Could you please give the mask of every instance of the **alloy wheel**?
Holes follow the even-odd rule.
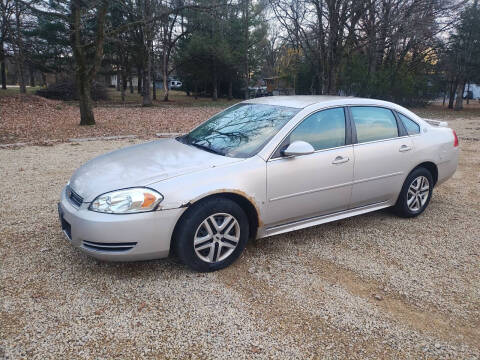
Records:
[[[239,243],[240,237],[240,226],[236,218],[229,214],[225,213],[216,213],[205,219],[199,226],[196,231],[194,238],[194,249],[197,256],[202,260],[209,263],[214,263],[224,260],[232,254]]]
[[[428,179],[424,176],[419,176],[413,180],[409,187],[407,194],[407,205],[409,209],[413,212],[420,211],[427,201],[429,196],[430,190],[430,185]]]

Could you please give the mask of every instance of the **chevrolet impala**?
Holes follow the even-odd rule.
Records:
[[[183,136],[131,146],[94,158],[79,168],[62,191],[58,207],[62,229],[72,245],[99,259],[121,261],[160,258],[173,254],[195,271],[214,271],[230,265],[240,256],[248,240],[275,235],[390,207],[401,217],[419,216],[429,204],[433,189],[453,175],[457,166],[459,149],[457,135],[443,122],[423,119],[405,108],[390,102],[349,97],[317,96],[279,96],[249,100],[229,107]]]

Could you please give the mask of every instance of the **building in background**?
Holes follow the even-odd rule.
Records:
[[[463,98],[464,97],[466,99],[479,99],[480,101],[480,85],[478,84],[468,84],[465,86]]]

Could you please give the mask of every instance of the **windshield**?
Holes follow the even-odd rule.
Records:
[[[216,115],[189,133],[177,139],[183,142],[221,155],[244,158],[253,156],[301,109],[294,108],[261,104],[254,104],[242,103],[234,106]]]

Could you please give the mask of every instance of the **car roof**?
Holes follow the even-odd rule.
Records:
[[[352,99],[352,97],[338,96],[312,95],[295,95],[293,96],[273,96],[261,97],[244,101],[247,103],[252,103],[273,105],[290,107],[299,108],[304,108],[310,105],[315,104],[345,99]]]
[[[374,99],[352,97],[348,96],[306,95],[297,95],[293,96],[273,96],[261,97],[244,101],[244,103],[264,104],[289,107],[302,109],[312,105],[373,105],[395,107],[399,107],[398,105],[390,102]]]

